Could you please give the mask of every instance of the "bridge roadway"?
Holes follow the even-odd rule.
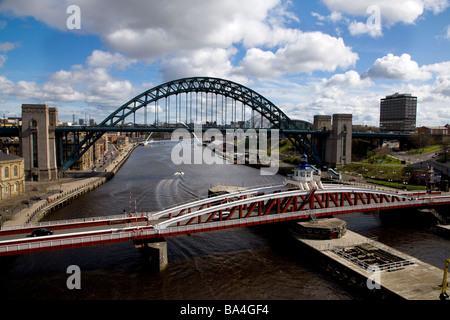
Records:
[[[395,193],[343,185],[324,185],[324,189],[312,190],[290,190],[282,185],[245,190],[194,201],[156,212],[144,212],[125,215],[88,218],[69,221],[54,221],[29,225],[3,227],[0,231],[0,256],[13,255],[43,251],[129,241],[138,241],[147,239],[158,238],[270,223],[308,218],[313,214],[317,217],[356,212],[437,205],[450,205],[450,196],[433,195],[413,193]],[[54,231],[54,235],[39,237],[30,237],[31,230],[44,226]]]

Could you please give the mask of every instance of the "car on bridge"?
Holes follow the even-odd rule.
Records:
[[[43,236],[52,235],[54,231],[46,228],[38,228],[33,230],[30,236],[32,237]]]
[[[223,212],[222,213],[222,219],[225,220],[230,214],[230,212],[229,211],[225,211]],[[220,221],[220,214],[218,213],[216,213],[213,218],[213,221]]]

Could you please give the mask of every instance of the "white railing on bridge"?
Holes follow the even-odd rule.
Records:
[[[182,202],[174,206],[167,207],[162,210],[155,212],[150,213],[150,219],[156,219],[165,215],[198,205],[199,206],[206,203],[220,201],[229,198],[237,197],[242,196],[250,196],[264,191],[265,190],[279,191],[280,190],[286,190],[286,187],[284,185],[276,184],[260,187],[253,187],[249,189],[228,193],[212,197],[194,200],[187,200],[186,202]]]
[[[25,225],[18,225],[2,226],[1,230],[11,230],[27,228],[36,228],[56,225],[75,224],[79,223],[88,222],[108,221],[118,219],[132,218],[141,217],[141,213],[137,212],[131,216],[127,213],[127,214],[114,215],[108,216],[102,216],[82,218],[62,220],[47,221],[43,222],[29,223]]]
[[[72,233],[73,237],[69,237],[68,233],[62,237],[57,235],[47,236],[41,240],[31,241],[30,243],[29,239],[25,239],[9,241],[4,241],[0,242],[0,253],[6,253],[24,252],[47,248],[56,248],[78,246],[114,242],[131,241],[146,233],[141,231],[139,227],[131,227],[133,228],[121,229],[112,229],[101,234],[92,234],[99,232],[97,231],[77,233]]]
[[[181,215],[177,217],[173,217],[168,220],[157,223],[153,226],[157,229],[162,229],[167,227],[172,224],[183,221],[220,210],[224,210],[232,206],[250,204],[256,201],[265,201],[274,198],[295,196],[298,195],[305,195],[310,191],[296,190],[292,190],[275,193],[269,193],[250,198],[233,201],[232,203],[227,203],[219,204]],[[352,210],[357,209],[365,209],[368,207],[373,207],[378,208],[403,206],[403,203],[389,203],[380,203],[351,206],[337,207],[322,209],[313,209],[316,214],[332,212],[338,213],[344,211],[348,211],[350,207]],[[395,194],[388,192],[374,192],[373,190],[343,186],[343,187],[332,189],[320,189],[316,190],[316,194],[331,192],[335,191],[342,192],[354,192],[363,191],[371,193],[384,194],[390,196],[394,196],[401,197],[411,201],[415,200],[406,195],[399,194]],[[191,206],[180,206],[153,214],[152,217],[159,217],[171,213],[175,213],[179,210],[185,209]],[[193,202],[192,204],[197,205],[210,202],[215,202],[230,197],[227,195],[223,195],[221,196],[213,197]]]
[[[62,237],[56,235],[50,236],[31,242],[27,239],[4,241],[0,242],[0,253],[6,253],[24,252],[48,248],[56,248],[87,245],[86,246],[98,243],[102,243],[128,241],[169,233],[183,233],[199,231],[206,229],[216,229],[230,227],[230,228],[243,226],[250,222],[260,222],[274,220],[268,216],[263,217],[255,217],[251,218],[217,222],[213,222],[206,224],[196,224],[185,226],[177,226],[164,229],[163,231],[145,227],[131,227],[123,229],[114,229],[106,230],[101,234],[92,234],[99,231],[83,232],[70,234],[66,234]]]

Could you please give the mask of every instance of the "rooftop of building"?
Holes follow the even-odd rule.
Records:
[[[413,97],[412,94],[408,93],[403,93],[401,94],[397,92],[391,95],[387,95],[384,99],[402,98],[405,97],[411,98],[415,98],[417,97]]]
[[[0,162],[7,161],[11,161],[15,160],[15,161],[23,159],[24,158],[14,155],[5,153],[2,151],[0,151]]]

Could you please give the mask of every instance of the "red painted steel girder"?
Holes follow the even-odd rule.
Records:
[[[255,216],[265,216],[271,214],[283,214],[287,212],[299,212],[307,210],[341,208],[359,206],[366,206],[359,211],[372,211],[390,209],[386,204],[393,204],[392,208],[398,208],[400,203],[404,204],[400,207],[417,207],[428,205],[426,198],[419,199],[410,197],[406,195],[382,192],[378,193],[370,190],[346,191],[338,191],[334,190],[328,191],[312,189],[309,193],[290,195],[286,195],[282,193],[276,193],[245,199],[241,199],[227,203],[222,202],[218,205],[212,202],[207,205],[203,204],[200,208],[194,208],[185,209],[172,215],[180,218],[177,222],[177,226],[215,222],[213,218],[217,213],[219,216],[219,221],[228,221],[232,219],[243,219]],[[183,214],[189,212],[191,217],[182,220]],[[227,218],[223,218],[223,212],[228,212]],[[209,208],[209,210],[202,210],[205,208]]]

